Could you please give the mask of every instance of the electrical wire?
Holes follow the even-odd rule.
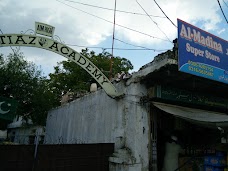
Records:
[[[117,26],[124,28],[128,30],[130,30],[137,33],[147,36],[151,38],[158,39],[160,40],[169,42],[168,40],[164,39],[154,36],[150,35],[146,33],[140,32],[142,31],[135,30],[130,28],[116,23],[116,27]],[[95,15],[82,10],[74,7],[70,5],[65,3],[58,0],[55,0],[65,5],[77,10],[92,16],[107,22],[112,24],[114,23],[110,21]]]
[[[147,12],[137,0],[136,1],[141,8],[151,20],[158,28],[165,36],[166,37],[168,41],[172,43],[172,42],[165,33],[165,32],[161,30],[161,29],[155,21],[151,18]]]
[[[100,46],[94,47],[90,46],[92,47],[88,46],[81,45],[71,44],[64,44],[68,46],[73,46],[85,48],[89,48],[93,49],[91,48],[96,49],[110,49],[112,48],[99,47]]]
[[[137,50],[141,51],[139,50],[144,50],[153,51],[160,52],[168,50],[169,49],[155,49],[149,48],[142,46],[140,46],[128,43],[122,40],[115,38],[114,39],[125,44],[130,45],[132,46],[141,48],[142,49],[134,48],[112,48],[115,50],[131,50],[135,51]],[[110,47],[94,46],[79,45],[73,44],[66,44],[64,45],[73,46],[85,48],[96,49],[113,49]],[[4,34],[1,29],[0,28],[0,32],[3,34]],[[14,52],[14,48],[13,50],[11,46],[10,46],[13,52]]]
[[[152,51],[161,52],[169,50],[167,49],[154,49],[146,48],[140,49],[136,48],[138,49],[134,48],[114,48],[116,50],[127,50],[127,51],[131,50],[135,51],[140,50],[138,51],[142,50],[145,51],[145,50]],[[110,47],[98,47],[100,46],[95,47],[85,46],[73,44],[65,44],[68,46],[73,46],[85,48],[94,49],[102,49],[106,50],[113,49]],[[141,47],[139,46],[133,45],[125,42],[118,39],[114,39],[120,41],[123,43],[137,47]]]
[[[133,51],[148,51],[161,52],[169,50],[167,49],[154,49],[145,47],[132,44],[126,42],[116,38],[113,38],[116,40],[125,44],[130,45],[136,47],[140,47],[138,48],[113,48],[114,50]],[[102,49],[106,50],[107,48],[107,50],[112,49],[111,47],[107,47],[95,46],[88,46],[82,45],[70,44],[66,44],[64,45],[71,46],[79,47],[83,48],[96,49]],[[14,53],[15,53],[13,48],[12,47],[11,45],[10,47],[13,52]],[[4,34],[1,29],[0,28],[0,32],[3,34]],[[139,49],[140,48],[142,49]]]
[[[13,48],[12,47],[11,45],[10,47],[13,52],[14,55],[15,53],[15,52]],[[0,32],[3,34],[4,34],[1,29],[0,28]]]
[[[137,50],[150,50],[160,52],[161,51],[165,51],[169,49],[159,50],[153,49],[142,46],[134,45],[126,42],[118,39],[116,38],[114,39],[125,44],[130,45],[136,47],[143,48],[141,49],[134,49]]]
[[[135,47],[139,47],[144,49],[151,50],[151,49],[141,46],[131,44],[124,41],[120,40],[116,38],[114,39],[125,44],[130,45]]]
[[[226,2],[224,1],[226,0],[223,0],[224,3],[227,7],[228,9],[228,6]]]
[[[154,0],[154,1],[159,8],[165,16],[172,24],[173,25],[177,28],[177,27],[172,21],[165,13],[156,1],[157,0]]]
[[[66,1],[79,4],[92,7],[98,8],[106,10],[110,10],[112,11],[114,10],[109,8],[98,6],[97,6],[89,4],[78,2],[70,0],[64,0]],[[146,14],[144,14],[133,12],[120,10],[116,10],[116,12],[120,12],[129,14],[140,15],[144,16]],[[158,16],[154,15],[150,15],[148,16],[161,18],[165,18],[167,17]]]
[[[220,3],[219,0],[217,0],[218,3],[224,17],[228,25],[228,21],[224,13]]]
[[[122,51],[126,50],[130,51],[131,50],[133,51],[140,50],[138,51],[143,50],[153,51],[160,52],[168,50],[169,49],[162,49],[164,50],[160,49],[161,50],[148,48],[141,46],[139,46],[128,43],[116,38],[114,38],[114,39],[123,43],[126,44],[136,47],[139,47],[143,49],[129,48],[112,48],[115,50],[124,50]],[[89,46],[81,45],[71,44],[67,44],[65,45],[72,46],[80,47],[84,48],[97,49],[112,49],[111,47],[107,47],[95,46]],[[13,48],[12,47],[11,45],[10,47],[13,52],[14,53],[15,53]],[[1,29],[0,28],[0,32],[3,34],[4,34]]]

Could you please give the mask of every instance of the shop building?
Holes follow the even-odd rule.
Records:
[[[144,66],[137,72],[133,73],[131,77],[117,82],[113,81],[114,86],[120,91],[124,93],[124,96],[117,98],[111,98],[101,89],[70,102],[50,111],[47,118],[45,141],[47,143],[80,143],[86,144],[95,143],[115,143],[115,153],[109,159],[109,165],[110,171],[164,171],[165,165],[170,171],[174,168],[184,171],[210,169],[225,169],[226,165],[226,151],[228,151],[227,137],[228,117],[227,113],[228,107],[228,85],[226,84],[178,71],[178,62],[176,56],[177,52],[173,49],[155,57],[152,62]],[[168,154],[170,149],[176,149]]]

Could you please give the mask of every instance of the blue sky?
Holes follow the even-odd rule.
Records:
[[[59,36],[67,44],[92,47],[112,48],[113,18],[113,10],[105,10],[97,7],[113,9],[115,0],[57,0],[38,0],[20,0],[20,2],[16,0],[5,0],[0,2],[0,28],[4,34],[19,33],[28,29],[34,29],[35,21],[46,23],[55,27],[55,34]],[[177,37],[177,29],[162,13],[153,0],[117,0],[117,10],[125,11],[123,12],[116,12],[116,23],[115,38],[123,42],[115,40],[114,44],[114,48],[131,49],[141,49],[141,50],[120,50],[114,49],[114,56],[118,56],[126,58],[130,60],[134,67],[133,71],[137,71],[140,67],[152,61],[155,56],[163,51],[156,51],[157,50],[163,50],[172,49],[173,45],[168,39],[171,41]],[[226,40],[228,40],[228,25],[225,20],[219,7],[217,0],[171,0],[155,0],[161,7],[170,19],[177,25],[177,17],[187,22]],[[21,47],[20,49],[28,60],[33,61],[36,65],[40,66],[46,75],[51,72],[58,61],[66,60],[66,58],[50,52],[41,49]],[[228,0],[220,0],[224,13],[228,18]],[[6,55],[13,51],[8,47],[0,47],[0,53]],[[98,53],[102,52],[102,48],[88,48]],[[136,46],[142,46],[151,49],[156,49],[155,51],[151,50],[145,50]],[[79,52],[82,48],[75,46],[70,46]],[[125,12],[141,13],[143,15],[130,14]],[[153,15],[149,18],[146,13]],[[93,8],[89,5],[98,6]],[[134,45],[135,46],[127,45],[126,43]],[[106,50],[111,53],[111,49]]]

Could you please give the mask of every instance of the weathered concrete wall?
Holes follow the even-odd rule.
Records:
[[[7,130],[0,130],[0,141],[1,141],[7,138]]]
[[[47,120],[45,141],[48,143],[115,143],[115,153],[110,159],[110,170],[113,171],[130,171],[149,170],[149,139],[150,135],[149,130],[149,114],[148,107],[145,105],[140,103],[140,97],[141,97],[147,94],[146,88],[138,82],[129,81],[123,82],[115,85],[117,88],[125,93],[124,97],[120,99],[112,99],[102,90],[92,93],[53,110],[49,112]]]
[[[43,136],[44,134],[44,127],[42,126],[31,126],[29,127],[17,127],[8,129],[8,137],[13,143],[20,144],[31,144],[29,143],[35,144],[35,137],[38,136]],[[29,140],[30,135],[32,137],[34,138],[31,140]],[[41,139],[42,138],[38,139],[41,140]]]

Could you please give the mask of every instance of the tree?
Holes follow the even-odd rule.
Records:
[[[58,65],[54,67],[55,70],[53,74],[49,74],[50,78],[50,83],[53,88],[53,92],[54,91],[58,94],[60,98],[65,92],[69,92],[69,91],[73,92],[88,91],[91,83],[95,82],[95,80],[83,69],[79,66],[73,62],[69,60],[65,61],[63,61],[58,63]],[[94,51],[90,51],[86,48],[81,51],[81,54],[86,57],[92,62],[109,78],[110,62],[111,54],[105,51],[96,55]],[[113,57],[112,77],[116,75],[117,73],[122,71],[127,72],[132,69],[133,69],[133,66],[130,61],[125,58],[117,57]]]
[[[91,83],[96,81],[84,70],[73,62],[69,61],[63,61],[59,63],[54,68],[55,72],[50,74],[50,79],[45,78],[47,77],[42,76],[42,71],[34,63],[26,61],[24,58],[23,53],[13,53],[15,54],[10,54],[6,57],[0,54],[0,92],[1,96],[11,98],[17,101],[18,103],[17,115],[22,116],[25,120],[32,119],[34,124],[45,125],[46,117],[49,110],[54,107],[60,105],[60,99],[63,93],[71,91],[73,92],[88,91]],[[83,49],[81,54],[88,58],[108,77],[109,77],[110,60],[111,54],[105,51],[96,55],[94,51],[89,52],[88,49]],[[113,60],[113,76],[119,72],[123,71],[126,72],[134,68],[133,67],[130,61],[124,58],[114,57]]]
[[[33,123],[36,124],[45,125],[46,118],[48,110],[50,110],[53,106],[57,105],[57,103],[54,93],[50,90],[48,81],[46,77],[42,76],[42,72],[34,63],[26,61],[22,53],[13,54],[9,54],[7,57],[3,57],[3,55],[0,55],[0,92],[1,96],[11,98],[17,100],[19,105],[18,104],[17,115],[22,116],[25,120],[32,119]]]

